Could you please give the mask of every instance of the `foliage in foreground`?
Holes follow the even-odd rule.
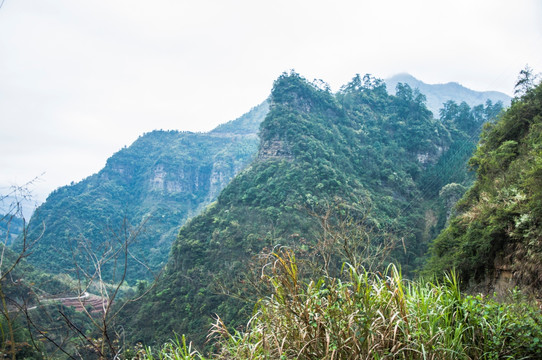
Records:
[[[252,318],[244,331],[230,331],[218,317],[210,336],[218,339],[216,358],[221,359],[514,359],[536,359],[542,351],[542,315],[538,309],[530,304],[516,291],[508,301],[499,301],[494,298],[461,294],[455,274],[448,275],[443,283],[407,281],[395,266],[390,265],[384,273],[374,273],[345,264],[345,278],[322,278],[305,283],[300,280],[294,255],[288,251],[276,255],[271,274],[268,278],[274,289],[273,296],[260,300]],[[153,355],[149,352],[140,355],[142,359],[203,359],[202,355],[192,349],[183,341],[166,345],[161,352]]]

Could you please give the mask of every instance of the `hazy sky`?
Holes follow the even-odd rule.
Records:
[[[219,124],[238,117],[268,97],[274,80],[284,71],[294,69],[308,79],[323,79],[335,90],[358,73],[369,73],[383,78],[405,71],[427,83],[457,82],[476,90],[498,90],[511,95],[518,72],[528,63],[537,72],[542,71],[542,0],[365,1],[276,0],[272,1],[102,0],[83,1],[67,0],[4,0],[0,13],[0,195],[12,184],[21,184],[39,175],[41,180],[32,188],[39,202],[54,188],[79,180],[100,170],[108,157],[146,132],[156,129],[207,131]]]

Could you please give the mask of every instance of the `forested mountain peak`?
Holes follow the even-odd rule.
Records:
[[[295,72],[283,74],[275,81],[270,98],[269,111],[260,128],[261,140],[258,157],[221,192],[216,203],[182,227],[175,242],[163,277],[141,305],[129,308],[133,339],[153,341],[169,338],[171,331],[186,333],[199,344],[203,343],[214,313],[233,327],[246,324],[252,308],[247,284],[251,283],[250,266],[266,249],[287,246],[306,256],[329,260],[328,265],[336,270],[340,267],[338,244],[324,250],[316,246],[322,238],[322,229],[317,219],[338,203],[365,223],[381,239],[385,237],[397,239],[401,245],[393,249],[390,256],[402,264],[405,273],[415,268],[425,253],[427,242],[445,225],[450,197],[440,199],[439,191],[448,184],[455,183],[454,189],[465,189],[471,180],[466,171],[465,163],[474,145],[472,138],[459,127],[457,114],[450,114],[450,120],[445,122],[433,118],[425,103],[425,95],[406,84],[399,84],[395,95],[388,94],[385,83],[369,75],[357,75],[335,95],[320,83],[311,83]],[[248,296],[248,302],[238,301]],[[460,170],[449,171],[452,166]]]
[[[299,144],[305,142],[299,135],[309,122],[313,122],[310,117],[314,112],[323,111],[332,117],[336,117],[337,106],[331,94],[318,88],[304,79],[297,73],[293,72],[289,74],[285,73],[275,81],[271,96],[270,115],[261,125],[260,132],[260,144],[258,156],[259,160],[276,159],[292,159],[295,155],[293,151]]]

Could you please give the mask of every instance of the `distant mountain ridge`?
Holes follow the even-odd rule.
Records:
[[[485,104],[488,99],[494,103],[501,101],[505,107],[510,105],[511,97],[503,93],[495,91],[489,91],[479,92],[465,87],[456,82],[451,82],[444,84],[428,84],[407,73],[402,73],[393,76],[385,80],[388,90],[391,94],[395,94],[395,90],[398,83],[406,83],[413,89],[418,88],[420,92],[426,96],[428,109],[432,111],[435,118],[439,118],[439,111],[442,107],[443,103],[450,100],[454,101],[459,104],[464,101],[471,107],[481,104]]]
[[[219,125],[208,133],[212,135],[229,134],[253,136],[258,134],[261,122],[263,121],[269,110],[269,100],[265,100],[261,105],[255,107],[239,118]]]
[[[52,192],[47,199],[34,213],[29,223],[29,238],[41,237],[29,259],[34,264],[52,273],[72,272],[75,266],[72,254],[80,253],[77,261],[86,266],[90,264],[81,253],[81,242],[88,242],[92,251],[102,254],[117,235],[123,232],[122,226],[125,220],[130,230],[142,229],[131,246],[132,254],[158,272],[167,259],[171,245],[183,223],[217,198],[222,189],[253,157],[257,150],[259,141],[256,131],[268,110],[268,103],[264,102],[238,119],[225,124],[208,133],[196,133],[176,131],[154,131],[143,135],[132,144],[111,156],[102,170],[75,184],[62,187]],[[141,279],[149,276],[145,268],[134,263],[128,275],[128,280]],[[106,278],[111,275],[112,269],[105,269]]]

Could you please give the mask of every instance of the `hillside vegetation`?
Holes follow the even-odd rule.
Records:
[[[463,280],[470,281],[475,284],[484,283],[489,291],[499,284],[528,286],[539,295],[542,282],[542,248],[541,240],[542,230],[540,226],[542,218],[542,86],[538,85],[513,101],[511,107],[504,113],[499,122],[487,125],[482,134],[479,146],[469,163],[476,171],[476,180],[473,186],[456,206],[457,215],[453,219],[449,227],[434,241],[429,269],[436,273],[455,267]]]
[[[308,82],[296,73],[283,74],[275,83],[271,97],[270,110],[260,128],[260,146],[257,158],[222,191],[217,202],[182,228],[174,245],[163,277],[145,300],[137,307],[126,308],[130,318],[125,327],[132,329],[131,338],[147,342],[167,340],[173,331],[186,334],[199,345],[203,344],[214,314],[219,314],[230,327],[244,325],[252,312],[255,296],[253,268],[258,268],[261,254],[280,244],[296,250],[303,259],[314,259],[331,274],[340,273],[341,258],[350,246],[363,253],[386,252],[386,259],[398,261],[407,273],[416,268],[425,254],[428,240],[444,226],[449,211],[446,199],[439,197],[440,190],[448,184],[456,190],[447,193],[458,198],[471,180],[464,165],[476,140],[471,134],[496,111],[493,105],[482,107],[482,116],[474,117],[469,106],[467,113],[449,113],[446,121],[435,120],[425,106],[425,97],[405,84],[399,84],[395,96],[389,95],[383,82],[370,76],[357,76],[336,94]],[[343,225],[351,231],[354,223],[365,228],[349,246],[341,246],[328,235]],[[460,167],[457,171],[449,171],[450,163]],[[470,120],[470,130],[467,135],[465,126]],[[364,243],[370,234],[372,244]],[[346,222],[339,220],[347,212]]]
[[[157,349],[147,348],[138,352],[141,359],[172,358],[201,359],[425,359],[539,359],[542,352],[542,314],[538,305],[512,286],[519,285],[540,295],[540,225],[542,184],[541,136],[542,132],[542,85],[538,85],[513,101],[512,105],[497,122],[486,125],[476,152],[469,162],[476,170],[476,181],[459,203],[449,225],[435,241],[432,247],[432,256],[426,269],[442,281],[407,281],[393,264],[381,272],[345,263],[337,276],[304,276],[301,264],[291,249],[279,248],[270,254],[260,280],[270,285],[271,293],[258,301],[244,329],[233,328],[218,314],[208,336],[216,341],[213,354],[208,357],[193,349],[184,338]],[[492,295],[462,293],[460,280],[464,280],[463,285],[483,282],[492,286],[507,272],[511,276],[508,291]]]
[[[460,264],[469,258],[464,253],[435,255],[435,250],[447,241],[442,234],[434,244],[427,271],[445,281],[409,281],[401,276],[413,277],[425,261],[430,241],[448,225],[445,235],[464,214],[464,208],[452,206],[472,184],[475,175],[465,166],[474,149],[482,124],[490,122],[472,163],[478,170],[476,188],[482,175],[496,172],[489,168],[506,164],[501,156],[488,163],[483,158],[497,149],[484,148],[490,132],[505,126],[491,121],[502,110],[502,104],[489,102],[471,107],[465,102],[446,101],[436,120],[426,106],[425,95],[401,82],[390,96],[384,82],[369,75],[355,77],[334,95],[325,84],[309,82],[293,71],[277,78],[269,101],[244,116],[204,134],[156,131],[143,136],[132,145],[115,154],[100,173],[56,191],[32,218],[28,239],[44,234],[30,260],[57,273],[75,268],[75,264],[89,270],[87,282],[118,281],[112,249],[129,245],[124,255],[146,261],[155,272],[166,260],[167,243],[186,219],[206,208],[182,227],[173,245],[162,278],[150,289],[146,280],[126,291],[142,302],[113,302],[112,312],[91,325],[73,309],[48,309],[69,315],[62,331],[74,330],[75,338],[66,338],[69,349],[93,358],[123,351],[126,358],[204,358],[181,338],[165,344],[160,351],[129,349],[119,339],[157,345],[181,333],[214,358],[232,359],[273,358],[401,358],[406,359],[535,358],[541,349],[540,313],[520,292],[514,292],[506,302],[490,297],[464,295],[459,288],[459,280],[480,281],[483,277],[460,265],[457,277],[448,263]],[[130,286],[147,275],[144,265],[134,271],[135,260],[127,273]],[[498,272],[510,271],[510,258],[500,254]],[[513,108],[534,98],[532,89],[521,99],[514,99]],[[46,311],[31,316],[48,324]],[[95,270],[93,260],[112,259]],[[51,331],[51,339],[64,339],[61,333]],[[534,260],[525,266],[533,272]],[[483,260],[490,264],[494,253]]]

